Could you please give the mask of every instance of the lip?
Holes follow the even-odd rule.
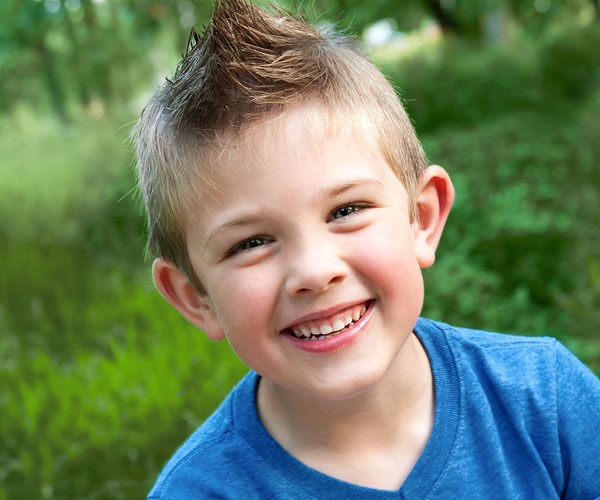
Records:
[[[339,304],[333,307],[321,310],[320,311],[308,314],[297,319],[292,323],[288,325],[281,330],[283,333],[286,330],[291,329],[295,326],[303,322],[325,318],[332,316],[340,312],[360,304],[373,302],[369,300],[358,300],[360,301],[355,301]]]
[[[355,322],[341,333],[335,336],[321,340],[300,339],[288,333],[282,333],[282,336],[288,341],[299,348],[309,352],[320,353],[326,353],[334,351],[347,346],[355,342],[362,332],[364,327],[370,319],[374,310],[375,300],[367,301],[367,309],[359,321]],[[323,314],[323,312],[306,316],[300,320],[295,322],[292,326],[302,322],[327,316],[361,303],[363,302],[360,302],[349,305],[345,305],[331,309],[332,313]]]

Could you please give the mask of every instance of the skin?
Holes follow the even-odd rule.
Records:
[[[226,338],[239,357],[261,375],[257,398],[259,415],[268,432],[293,456],[322,472],[350,482],[381,489],[398,489],[424,450],[433,425],[434,397],[432,376],[427,355],[413,331],[423,303],[422,269],[433,264],[437,245],[454,196],[451,180],[441,167],[430,166],[422,176],[417,193],[418,221],[410,221],[408,193],[377,148],[348,131],[331,134],[321,141],[314,141],[314,129],[302,109],[290,114],[278,128],[269,123],[254,130],[256,144],[252,156],[237,150],[225,157],[212,178],[219,189],[210,194],[210,205],[199,204],[187,214],[185,226],[191,263],[207,293],[199,297],[183,274],[169,262],[158,258],[153,268],[155,283],[167,300],[214,341]],[[368,320],[338,344],[322,352],[302,348],[301,342],[290,341],[288,328],[307,316],[318,321],[350,305],[369,305]],[[260,141],[261,136],[276,140]]]

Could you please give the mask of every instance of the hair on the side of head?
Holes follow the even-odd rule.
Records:
[[[188,257],[183,226],[184,213],[192,195],[198,193],[197,184],[211,183],[208,172],[219,155],[254,127],[295,107],[313,105],[364,133],[371,135],[413,199],[419,177],[428,164],[412,126],[396,93],[381,73],[361,51],[354,40],[332,30],[314,29],[306,22],[278,8],[269,13],[244,0],[217,0],[211,19],[201,35],[193,31],[184,55],[173,76],[160,87],[146,105],[134,132],[137,145],[137,172],[148,216],[149,232],[148,251],[172,262],[184,272],[199,293],[203,293],[202,286],[194,273]],[[412,202],[411,216],[416,217],[416,208]]]

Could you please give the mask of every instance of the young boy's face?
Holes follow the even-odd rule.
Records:
[[[423,301],[423,285],[420,267],[432,264],[431,236],[420,222],[410,222],[408,193],[378,149],[348,132],[316,143],[300,111],[287,120],[282,130],[272,131],[258,155],[230,154],[214,178],[218,188],[187,215],[185,225],[190,261],[207,295],[191,298],[190,286],[171,302],[215,341],[225,336],[239,357],[251,368],[280,387],[323,399],[345,398],[368,388],[381,379],[398,357],[417,320]],[[169,299],[161,272],[155,265],[155,280]],[[256,138],[266,137],[257,131]]]

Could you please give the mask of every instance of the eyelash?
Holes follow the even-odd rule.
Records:
[[[372,207],[369,203],[359,202],[355,202],[353,203],[349,203],[341,206],[335,209],[331,214],[327,222],[331,222],[340,219],[354,215],[364,209]],[[345,209],[351,209],[353,210],[349,213],[341,215],[338,217],[335,216],[336,212],[339,212]]]
[[[356,202],[350,203],[338,207],[332,211],[326,222],[332,222],[336,220],[345,218],[356,214],[364,209],[372,207],[372,205],[362,202]],[[226,257],[230,257],[242,252],[250,251],[262,246],[270,241],[269,238],[261,236],[254,236],[240,242],[231,248],[227,253]],[[351,209],[350,213],[342,214],[339,217],[334,214],[346,209]]]
[[[268,242],[269,240],[268,238],[260,236],[254,236],[240,242],[231,248],[228,252],[226,257],[229,257],[241,252],[249,251],[264,245],[264,242]],[[263,243],[255,245],[252,245],[253,242],[257,242],[262,241]]]

